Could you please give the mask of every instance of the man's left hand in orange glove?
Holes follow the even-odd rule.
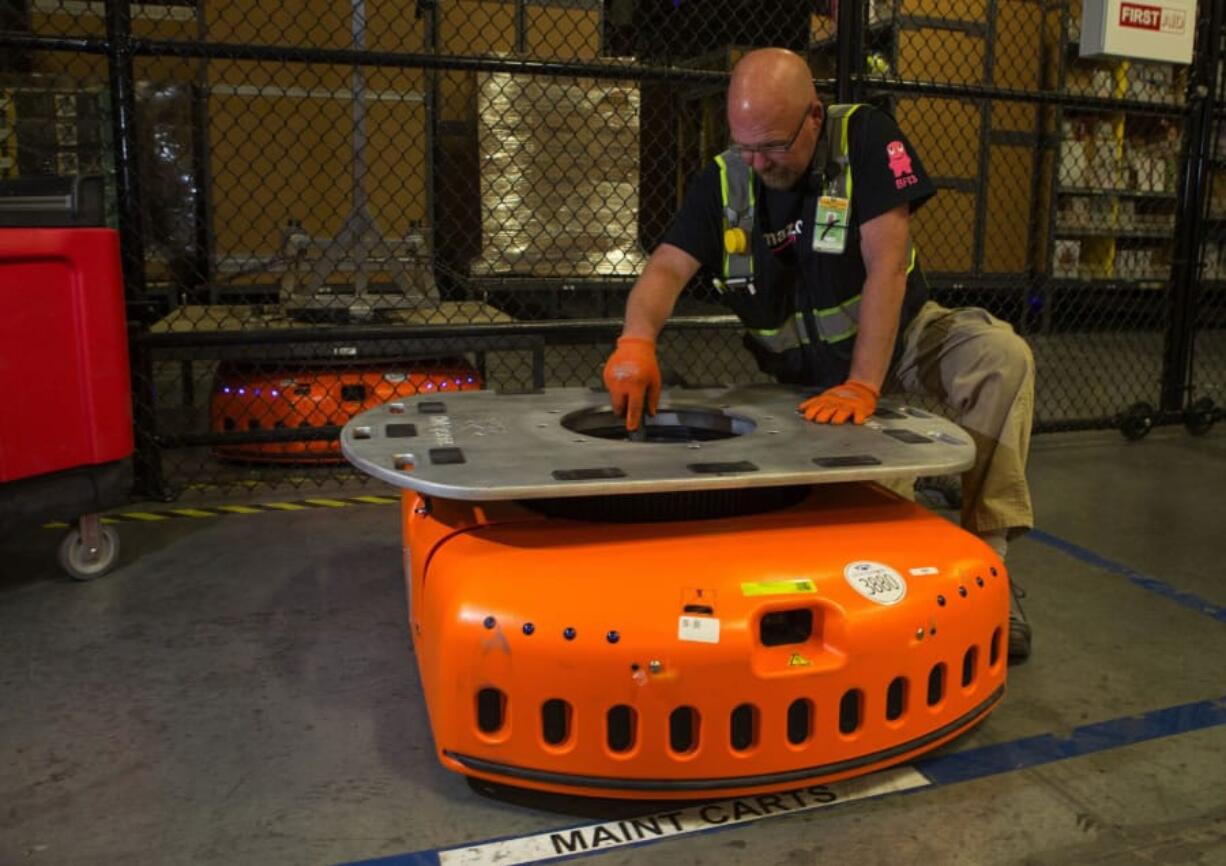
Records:
[[[859,380],[850,379],[841,385],[829,389],[801,403],[797,409],[809,420],[818,423],[842,424],[851,419],[856,424],[862,424],[875,410],[879,394],[878,389],[867,383]]]

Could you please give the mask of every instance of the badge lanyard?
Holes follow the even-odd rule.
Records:
[[[814,252],[830,254],[841,254],[845,251],[849,214],[849,199],[835,196],[823,195],[818,198],[813,228],[812,247]]]

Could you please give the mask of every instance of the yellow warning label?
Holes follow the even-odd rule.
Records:
[[[794,652],[791,655],[788,661],[788,666],[808,666],[812,664],[809,660],[798,653]]]
[[[753,582],[744,582],[740,585],[744,596],[764,596],[815,593],[817,588],[811,579],[787,579],[780,580]]]

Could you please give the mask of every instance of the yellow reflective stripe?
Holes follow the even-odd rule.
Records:
[[[363,496],[353,497],[354,500],[372,504],[393,504],[399,501],[395,498],[376,496],[372,495],[370,496]]]
[[[721,198],[721,218],[726,231],[730,226],[727,216],[728,200],[729,195],[728,186],[728,168],[722,154],[715,157],[715,161],[719,167],[719,171]],[[729,276],[729,254],[726,246],[722,246],[722,274],[725,278]]]
[[[212,512],[191,508],[177,508],[175,509],[170,509],[171,513],[187,517],[200,518],[207,518],[217,516]]]
[[[848,121],[852,114],[858,109],[859,105],[855,104],[847,112],[841,115],[840,119],[841,125],[840,148],[840,155],[844,155],[848,153],[849,148],[848,133]]]
[[[263,507],[279,510],[288,511],[293,511],[306,510],[305,506],[284,502],[270,502],[268,503],[263,503]]]
[[[835,343],[840,342],[854,335],[858,332],[858,325],[852,324],[850,328],[840,333],[828,336],[823,335],[823,341],[829,343]]]
[[[145,512],[123,512],[120,516],[136,520],[152,522],[170,519],[164,515]]]
[[[224,512],[242,514],[253,514],[262,513],[262,509],[254,508],[249,506],[237,505],[221,505],[216,508]]]
[[[303,501],[313,505],[323,506],[337,508],[343,508],[347,506],[347,503],[341,501],[330,499],[318,498],[316,499],[307,499]]]
[[[832,343],[839,342],[850,337],[858,332],[858,323],[856,317],[846,310],[846,306],[858,304],[862,296],[858,295],[834,307],[813,311],[819,319],[826,320],[842,316],[849,324],[843,331],[833,334],[820,333],[819,337],[823,342]]]
[[[852,196],[853,180],[849,152],[848,130],[850,118],[861,105],[856,103],[841,118],[841,150],[840,155],[847,159],[845,174],[846,179],[845,188],[845,196],[850,203]]]
[[[916,252],[916,248],[914,243],[910,243],[910,250],[909,263],[905,274],[908,275],[915,269],[917,259]]]
[[[814,308],[813,312],[820,318],[825,318],[837,315],[851,315],[844,309],[848,306],[859,303],[861,295],[857,295],[832,307],[821,309]]]

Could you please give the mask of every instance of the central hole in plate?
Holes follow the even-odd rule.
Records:
[[[749,418],[716,409],[667,407],[660,409],[654,417],[644,416],[641,422],[642,441],[670,443],[703,442],[727,439],[748,434],[755,429],[756,423]],[[624,418],[618,416],[608,409],[587,408],[569,414],[560,419],[564,428],[578,434],[609,440],[625,441],[634,437],[627,434]]]

